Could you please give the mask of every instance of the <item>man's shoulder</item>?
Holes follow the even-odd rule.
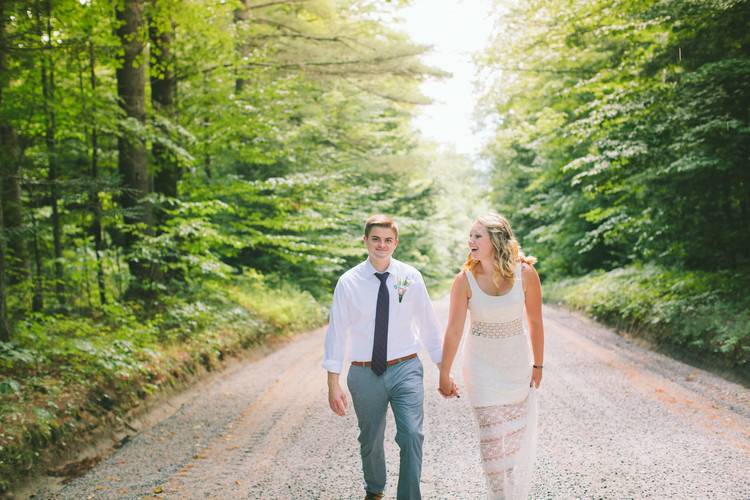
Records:
[[[397,273],[406,277],[417,277],[421,278],[421,273],[418,269],[411,265],[393,258],[392,261]]]
[[[365,266],[365,262],[361,262],[344,272],[339,278],[339,283],[345,283],[354,279],[358,278],[361,274],[364,266]]]

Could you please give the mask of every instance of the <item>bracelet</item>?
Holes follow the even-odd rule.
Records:
[[[534,364],[533,367],[534,368],[542,369],[543,367],[543,365],[538,365]]]

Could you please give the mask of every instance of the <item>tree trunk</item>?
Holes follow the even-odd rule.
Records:
[[[11,333],[7,315],[5,281],[5,260],[6,250],[5,227],[3,213],[3,205],[5,201],[5,195],[0,191],[0,341],[9,341]],[[3,98],[3,93],[6,83],[6,61],[7,49],[5,35],[5,16],[6,0],[0,0],[0,106],[2,106]],[[5,167],[8,163],[7,152],[5,146],[7,141],[6,138],[12,134],[12,128],[8,125],[4,124],[0,124],[0,176],[5,176]]]
[[[172,42],[173,24],[169,11],[158,4],[160,0],[155,0],[154,14],[150,20],[149,30],[151,42],[151,66],[150,77],[152,109],[155,115],[160,115],[161,119],[171,122],[175,119],[175,100],[176,82],[172,49]],[[152,147],[153,158],[156,163],[155,168],[154,191],[170,198],[178,198],[178,184],[181,177],[181,171],[178,165],[175,155],[159,142],[155,142]],[[185,281],[181,273],[173,270],[166,273],[159,273],[156,278],[162,281]],[[156,214],[157,222],[160,227],[167,221],[168,216],[165,210],[159,210]],[[162,136],[168,136],[169,130],[158,121],[155,125]],[[166,256],[167,264],[174,261],[174,257]]]
[[[12,284],[19,283],[28,277],[29,264],[24,234],[21,190],[20,167],[20,156],[17,138],[14,129],[10,126],[5,126],[0,139],[3,150],[2,193],[2,198],[6,244],[6,259],[8,281]]]
[[[124,0],[123,8],[117,10],[117,19],[121,23],[117,32],[124,50],[122,65],[116,71],[118,95],[121,106],[129,119],[135,120],[141,124],[145,124],[145,64],[144,45],[141,36],[143,25],[143,8],[141,0]],[[143,198],[149,193],[149,183],[146,147],[143,140],[133,134],[123,131],[118,140],[118,164],[122,185],[122,193],[119,201],[125,210],[124,221],[132,230],[125,235],[123,243],[126,250],[131,250],[137,238],[133,233],[138,223],[145,223],[148,232],[153,226],[152,209]],[[131,296],[135,296],[146,289],[150,281],[150,266],[145,262],[129,259],[129,268],[131,272],[131,286],[129,290]]]
[[[56,145],[56,115],[54,107],[55,92],[54,75],[54,69],[51,54],[52,31],[51,26],[51,1],[47,0],[45,4],[45,14],[47,18],[46,34],[48,39],[47,48],[42,55],[41,66],[41,79],[43,95],[43,105],[45,116],[45,140],[48,158],[48,181],[50,188],[50,203],[52,210],[53,240],[55,263],[55,288],[59,307],[65,307],[65,301],[64,273],[62,259],[62,236],[61,219],[59,211],[59,190],[58,167]],[[37,24],[40,37],[42,33],[41,20],[39,10],[37,8]]]
[[[150,72],[151,98],[154,111],[169,120],[174,119],[175,90],[176,82],[173,67],[171,23],[168,29],[164,26],[168,23],[151,21],[149,32],[151,41],[152,67]],[[155,167],[154,191],[176,199],[178,193],[178,182],[180,178],[180,172],[175,158],[163,144],[155,143],[151,149],[156,163]],[[161,128],[161,133],[165,135],[169,132]],[[157,12],[157,15],[168,15],[167,13]]]
[[[34,268],[35,272],[34,287],[34,291],[32,301],[32,310],[35,312],[41,312],[44,308],[44,279],[41,252],[39,246],[39,230],[33,210],[31,210],[30,214],[33,238],[32,243],[34,258]],[[34,207],[34,192],[31,184],[28,185],[29,195],[29,205]]]
[[[236,25],[241,25],[250,18],[250,13],[249,0],[240,0],[241,7],[234,10],[234,21]],[[235,93],[239,95],[243,91],[246,80],[238,75],[235,81]],[[243,56],[247,53],[248,45],[246,41],[240,41],[238,48],[238,61],[242,61]],[[240,36],[240,40],[242,40],[243,36]]]
[[[7,315],[5,281],[5,256],[6,252],[5,237],[5,228],[3,218],[3,214],[2,203],[0,203],[0,341],[4,341],[6,342],[10,340],[11,333]],[[2,15],[2,7],[0,7],[0,15]]]
[[[102,207],[99,195],[98,154],[98,130],[92,111],[91,122],[91,165],[92,187],[90,194],[90,202],[92,214],[92,225],[90,229],[94,239],[96,261],[97,265],[97,279],[100,305],[106,304],[106,286],[102,258],[103,248],[102,225]],[[97,84],[95,70],[95,56],[93,43],[89,40],[89,56],[90,84],[93,98],[95,98]]]

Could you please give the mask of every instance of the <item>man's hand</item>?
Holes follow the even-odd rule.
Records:
[[[445,376],[441,374],[439,387],[438,392],[445,398],[460,397],[460,395],[458,387],[455,383],[452,376],[450,375]]]
[[[348,407],[348,402],[346,394],[341,388],[338,379],[339,375],[331,372],[328,372],[328,380],[329,394],[328,396],[330,409],[339,416],[344,416]]]

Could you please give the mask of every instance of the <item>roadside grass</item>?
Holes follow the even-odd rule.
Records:
[[[161,391],[185,384],[197,374],[218,369],[226,358],[262,342],[267,338],[311,329],[326,322],[327,311],[310,294],[284,282],[270,284],[257,275],[243,277],[229,286],[223,283],[203,283],[199,290],[174,296],[159,305],[157,311],[147,315],[134,304],[116,304],[103,307],[91,315],[46,315],[30,316],[19,322],[12,342],[0,342],[0,493],[31,472],[54,464],[56,458],[83,445],[94,430],[122,423],[127,414]]]
[[[606,272],[595,272],[582,277],[562,280],[544,284],[545,301],[563,304],[572,309],[581,311],[605,323],[634,336],[643,338],[663,349],[702,366],[731,372],[744,381],[750,380],[750,296],[747,292],[750,282],[750,275],[701,272],[689,272],[650,265],[635,265]]]

